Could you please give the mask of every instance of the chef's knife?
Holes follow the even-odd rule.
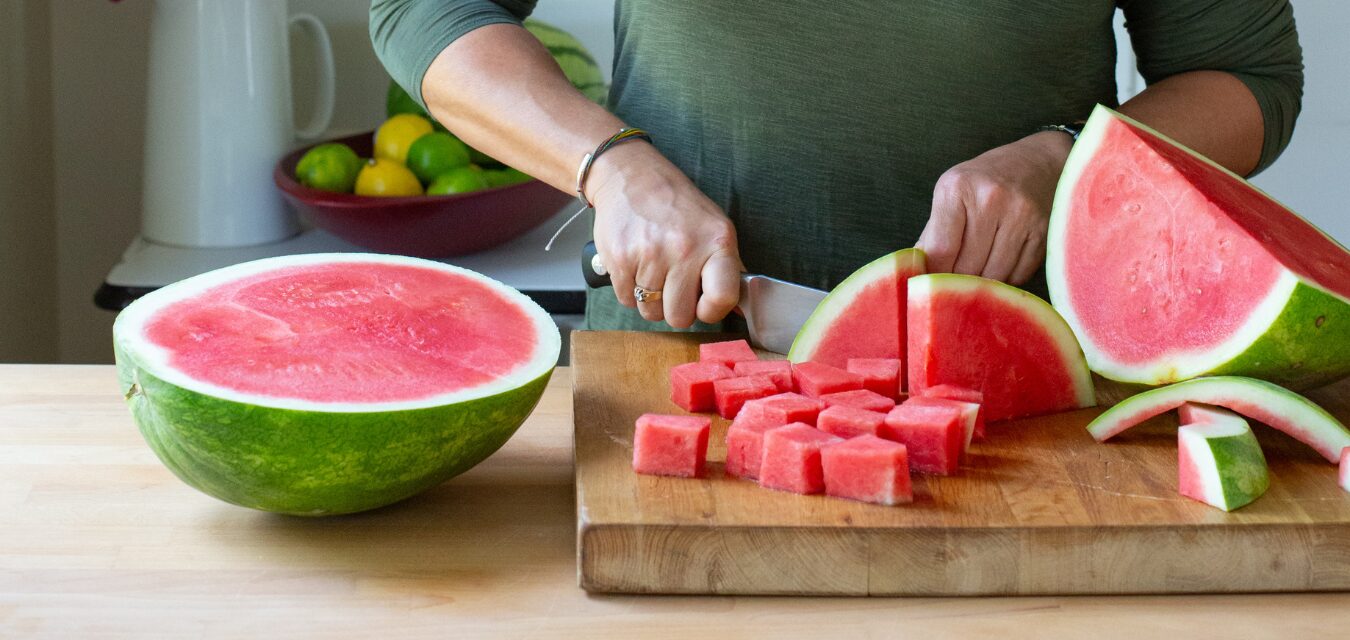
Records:
[[[822,299],[826,296],[826,292],[762,275],[743,273],[740,278],[740,295],[737,309],[744,318],[748,329],[750,341],[754,346],[777,353],[786,354],[799,330]],[[582,250],[582,269],[586,284],[592,288],[609,287],[612,283],[593,242],[588,242]]]

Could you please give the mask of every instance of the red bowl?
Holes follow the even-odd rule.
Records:
[[[296,165],[308,147],[287,154],[274,169],[274,181],[287,201],[317,226],[350,243],[378,252],[433,258],[456,256],[486,250],[523,235],[555,215],[572,197],[537,180],[467,193],[445,196],[374,197],[311,189],[294,179]],[[372,156],[372,132],[331,141],[346,144],[362,157]]]

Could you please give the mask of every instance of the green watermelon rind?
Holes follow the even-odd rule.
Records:
[[[143,437],[162,462],[185,483],[222,501],[270,512],[309,516],[346,514],[372,509],[403,500],[470,469],[500,448],[516,431],[538,404],[556,363],[561,341],[549,316],[524,295],[478,274],[444,264],[411,258],[365,254],[307,254],[244,263],[184,280],[147,295],[121,314],[114,326],[114,351],[120,387]],[[151,351],[137,328],[161,306],[218,282],[225,282],[258,266],[321,262],[327,259],[349,261],[371,260],[426,266],[465,274],[495,284],[494,290],[522,306],[540,332],[536,354],[504,380],[421,401],[361,404],[308,402],[256,396],[219,388],[190,378],[160,361],[148,361],[142,354]]]
[[[543,44],[557,63],[573,86],[590,100],[603,106],[607,102],[608,90],[603,74],[594,57],[579,40],[569,33],[557,27],[534,18],[527,18],[522,25]]]
[[[1151,366],[1119,363],[1095,346],[1073,309],[1064,272],[1063,244],[1073,191],[1086,166],[1095,155],[1111,120],[1119,120],[1155,135],[1234,178],[1246,182],[1243,178],[1149,127],[1098,104],[1071,151],[1057,187],[1048,233],[1046,271],[1051,301],[1078,336],[1091,369],[1104,377],[1123,382],[1156,386],[1206,375],[1235,375],[1257,377],[1293,388],[1309,388],[1350,376],[1350,301],[1287,268],[1244,326],[1223,343],[1199,353],[1174,354]],[[1279,205],[1278,201],[1248,182],[1247,185]],[[1292,216],[1300,216],[1282,205]],[[1318,230],[1339,247],[1334,239]]]
[[[1087,430],[1098,442],[1103,442],[1136,425],[1188,402],[1194,402],[1220,406],[1269,425],[1312,447],[1333,463],[1338,462],[1343,449],[1350,446],[1350,430],[1331,414],[1303,396],[1273,383],[1253,378],[1236,376],[1216,376],[1197,378],[1154,389],[1129,397],[1102,413],[1087,426]]]
[[[913,268],[913,273],[924,273],[927,256],[918,248],[908,248],[884,255],[868,263],[854,272],[828,293],[800,328],[787,355],[789,361],[797,363],[811,360],[827,330],[848,308],[857,295],[873,282],[895,274],[897,269],[905,264]]]
[[[1231,511],[1251,503],[1265,493],[1270,483],[1267,462],[1256,438],[1248,423],[1239,416],[1208,423],[1185,425],[1178,430],[1178,446],[1189,453],[1192,461],[1197,465],[1203,483],[1206,503],[1226,511]]]

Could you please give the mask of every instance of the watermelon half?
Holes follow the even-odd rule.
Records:
[[[1350,431],[1333,416],[1303,396],[1267,381],[1235,376],[1220,376],[1194,379],[1151,390],[1129,397],[1101,414],[1088,425],[1087,430],[1098,441],[1104,441],[1144,421],[1188,403],[1201,403],[1220,406],[1269,425],[1312,447],[1333,463],[1338,462],[1343,449],[1350,446]]]
[[[416,494],[474,466],[505,443],[536,405],[558,359],[561,337],[548,315],[523,294],[477,273],[431,261],[369,254],[313,254],[252,261],[200,275],[151,292],[125,309],[114,323],[114,345],[121,386],[142,434],[161,460],[187,484],[227,502],[268,511],[304,515],[349,513],[379,507]]]
[[[1238,176],[1139,123],[1100,105],[1093,113],[1069,157],[1057,189],[1048,233],[1047,276],[1052,301],[1078,336],[1091,368],[1106,377],[1127,382],[1158,385],[1205,375],[1241,375],[1261,378],[1299,389],[1350,376],[1350,252],[1303,219]]]
[[[952,274],[932,274],[913,277],[908,284],[908,377],[911,396],[923,396],[927,389],[941,385],[954,385],[982,393],[984,418],[989,422],[1094,406],[1095,394],[1090,374],[1073,333],[1051,306],[1033,294],[1000,282],[975,276]]]
[[[921,250],[911,248],[892,253],[870,262],[844,280],[820,302],[799,331],[788,354],[788,359],[795,363],[813,361],[845,369],[850,358],[880,358],[903,359],[906,341],[905,324],[908,281],[910,277],[924,273],[926,257]]]

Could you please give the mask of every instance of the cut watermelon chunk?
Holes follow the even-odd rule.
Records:
[[[1333,416],[1303,396],[1266,381],[1234,376],[1199,378],[1144,392],[1126,399],[1100,415],[1087,426],[1088,431],[1097,441],[1104,441],[1148,419],[1179,407],[1188,402],[1218,405],[1271,426],[1312,447],[1333,463],[1339,460],[1341,451],[1350,444],[1350,431]]]
[[[777,393],[777,387],[768,376],[750,376],[720,379],[713,382],[715,401],[718,413],[721,417],[729,419],[734,418],[739,412],[746,402],[757,399],[766,397]]]
[[[880,413],[846,405],[836,405],[827,408],[821,412],[817,421],[817,425],[820,430],[845,439],[852,438],[863,435],[878,435],[884,423],[886,414]]]
[[[925,272],[925,256],[919,249],[905,249],[882,257],[864,266],[844,280],[822,300],[800,330],[789,352],[789,360],[795,363],[813,361],[844,368],[850,358],[902,358],[906,343],[905,330],[906,287],[909,277]]]
[[[221,500],[261,510],[302,515],[349,513],[386,505],[437,485],[477,464],[504,444],[534,408],[555,366],[561,344],[556,325],[540,307],[516,290],[474,272],[431,261],[370,254],[302,254],[241,263],[174,283],[143,296],[119,314],[113,329],[119,384],[142,435],[163,463],[186,483]]]
[[[983,407],[983,396],[981,392],[950,384],[941,384],[925,389],[923,395],[930,397],[943,398],[976,404],[977,408],[973,437],[974,440],[983,440],[985,436],[985,421]]]
[[[1091,377],[1073,334],[1051,306],[1030,293],[996,281],[973,276],[950,274],[936,274],[913,277],[909,284],[909,330],[908,370],[910,394],[921,395],[930,387],[949,383],[983,393],[985,418],[991,422],[1092,406],[1095,402]]]
[[[737,362],[757,361],[758,357],[745,339],[699,344],[700,362],[718,362],[732,369]]]
[[[906,445],[912,470],[922,473],[948,475],[954,474],[958,469],[965,438],[965,416],[958,406],[918,403],[912,398],[891,411],[886,417],[880,433],[881,437]]]
[[[1212,412],[1199,417],[1204,421],[1182,425],[1178,430],[1179,494],[1229,512],[1249,504],[1262,495],[1269,487],[1268,469],[1263,453],[1249,425],[1239,416],[1229,413]]]
[[[754,480],[758,478],[760,468],[764,433],[784,425],[780,422],[775,422],[756,412],[742,411],[733,421],[726,432],[726,456],[724,465],[725,471],[728,475]]]
[[[1338,469],[1339,483],[1340,487],[1350,493],[1350,446],[1342,450]]]
[[[673,403],[690,412],[713,411],[716,407],[713,383],[718,380],[734,377],[733,371],[719,362],[690,362],[673,367],[670,372],[671,398]]]
[[[818,414],[824,407],[824,403],[818,399],[790,392],[773,395],[763,398],[750,401],[742,408],[742,413],[748,412],[763,416],[767,420],[780,426],[796,422],[812,425],[816,424]]]
[[[870,435],[864,435],[844,442],[830,445],[822,449],[822,463],[826,493],[831,496],[884,505],[894,505],[913,501],[909,466],[906,446]]]
[[[820,396],[820,400],[828,407],[839,405],[845,405],[876,412],[885,413],[890,411],[896,405],[895,401],[890,398],[865,389],[858,389],[827,394]]]
[[[793,366],[794,381],[797,387],[802,394],[814,397],[818,397],[828,394],[846,391],[862,389],[863,384],[860,376],[829,365],[815,362],[804,362]]]
[[[1180,425],[1220,422],[1226,420],[1242,420],[1241,416],[1221,407],[1202,403],[1186,402],[1177,408]]]
[[[795,423],[767,431],[764,435],[759,483],[764,487],[801,494],[816,494],[825,491],[821,461],[821,448],[844,440],[801,423]]]
[[[1158,385],[1203,375],[1238,375],[1262,378],[1300,389],[1350,376],[1350,252],[1303,219],[1238,176],[1147,127],[1104,107],[1096,108],[1069,156],[1057,189],[1048,234],[1046,270],[1051,299],[1078,336],[1092,369],[1107,377],[1128,382]]]
[[[710,419],[702,416],[692,416],[645,414],[638,418],[635,425],[633,467],[636,472],[641,474],[683,477],[698,477],[703,474],[710,430]]]
[[[969,450],[979,418],[981,411],[980,405],[962,401],[929,396],[918,396],[907,400],[905,404],[912,404],[918,406],[925,406],[950,407],[960,411],[962,418],[963,444],[962,451]]]
[[[850,358],[847,363],[846,370],[862,377],[864,388],[899,401],[901,392],[903,365],[901,359],[889,358]]]
[[[785,360],[767,360],[745,361],[736,362],[733,369],[736,376],[767,375],[775,384],[779,392],[792,392],[794,388],[791,363]]]

